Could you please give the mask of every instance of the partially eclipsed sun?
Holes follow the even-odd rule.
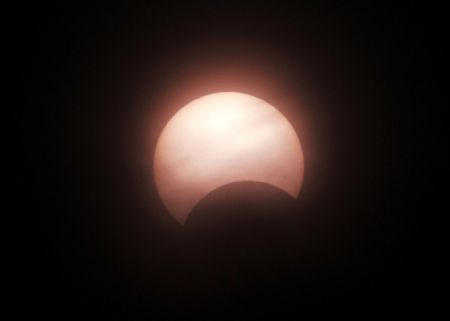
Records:
[[[268,183],[288,193],[294,198],[298,197],[303,177],[304,163],[301,145],[294,129],[285,117],[275,108],[261,99],[245,94],[234,92],[221,92],[204,96],[192,101],[182,108],[172,117],[163,130],[158,140],[154,157],[154,174],[159,195],[170,213],[181,223],[185,222],[194,206],[210,192],[225,184],[242,181],[251,181]]]

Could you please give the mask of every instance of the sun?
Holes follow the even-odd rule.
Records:
[[[265,101],[253,96],[236,92],[220,92],[207,95],[194,100],[183,107],[169,120],[162,132],[157,143],[153,161],[156,186],[163,202],[169,211],[180,223],[184,223],[193,207],[211,191],[223,185],[234,182],[249,181],[268,183],[286,192],[295,198],[298,196],[303,178],[304,164],[302,148],[296,133],[292,126],[282,113]]]

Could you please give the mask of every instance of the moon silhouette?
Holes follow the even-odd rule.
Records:
[[[243,181],[252,181],[270,184],[284,191],[294,198],[298,197],[303,179],[304,163],[302,148],[295,131],[287,119],[274,107],[265,101],[250,95],[236,92],[221,92],[207,95],[192,101],[179,110],[169,121],[164,128],[157,142],[153,163],[155,180],[158,192],[169,213],[180,223],[184,224],[194,206],[210,192],[226,184]]]

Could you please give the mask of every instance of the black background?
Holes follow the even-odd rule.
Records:
[[[427,115],[433,104],[430,43],[431,10],[409,4],[365,4],[354,2],[310,4],[245,4],[239,1],[217,3],[181,2],[161,3],[151,2],[139,5],[35,5],[24,10],[20,18],[23,31],[26,103],[21,111],[27,165],[22,178],[31,194],[22,202],[30,231],[25,233],[25,288],[22,301],[32,312],[57,319],[94,317],[104,319],[174,318],[200,315],[210,320],[229,312],[238,320],[247,313],[280,319],[279,313],[294,312],[299,318],[312,311],[317,314],[347,312],[362,316],[395,312],[402,316],[428,311],[427,250],[421,240],[425,234],[421,218],[431,210],[430,171],[431,144],[426,136],[430,126]],[[294,251],[281,269],[273,268],[261,272],[258,266],[240,278],[223,267],[220,275],[205,274],[206,284],[195,290],[198,274],[189,269],[206,261],[191,253],[193,243],[187,242],[186,230],[169,217],[156,193],[147,152],[152,154],[156,139],[170,115],[192,99],[216,91],[243,91],[265,99],[285,113],[298,133],[305,152],[305,179],[300,197],[294,204],[274,205],[274,211],[287,209],[298,218],[290,232],[299,236],[287,246]],[[229,232],[231,252],[237,252],[251,232],[237,236]],[[260,254],[266,263],[280,260],[273,252]],[[245,265],[237,255],[227,263]],[[205,259],[217,260],[217,250]],[[283,235],[283,227],[273,224]],[[263,280],[253,277],[263,272]]]

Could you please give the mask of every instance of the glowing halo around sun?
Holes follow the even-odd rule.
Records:
[[[169,213],[180,223],[185,223],[193,207],[209,193],[219,187],[232,182],[249,181],[268,183],[288,193],[294,198],[298,197],[303,179],[304,161],[301,145],[294,129],[287,119],[274,107],[263,100],[250,95],[236,92],[220,92],[204,96],[192,101],[179,110],[168,122],[159,137],[154,156],[154,176],[158,192]]]

